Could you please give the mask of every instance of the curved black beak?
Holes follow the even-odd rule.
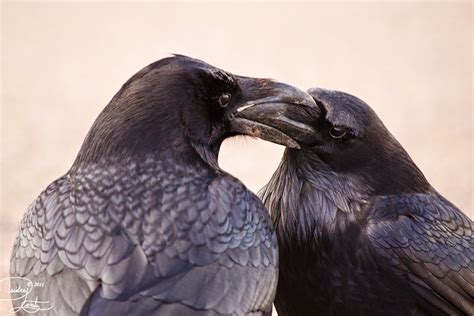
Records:
[[[242,90],[242,101],[237,108],[233,116],[230,120],[230,131],[234,133],[247,135],[256,137],[292,148],[300,148],[298,142],[289,135],[302,134],[313,134],[313,129],[298,119],[299,115],[318,108],[315,101],[309,94],[293,86],[267,79],[258,79],[242,77],[238,77],[239,85]]]

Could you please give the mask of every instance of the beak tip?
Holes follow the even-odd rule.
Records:
[[[310,107],[317,107],[317,106],[316,102],[312,96],[306,93],[305,94],[304,99],[301,103],[301,105],[304,105]]]
[[[296,141],[292,140],[290,141],[286,144],[286,148],[287,147],[294,149],[301,149],[301,147]]]

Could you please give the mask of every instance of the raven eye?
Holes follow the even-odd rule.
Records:
[[[347,129],[343,127],[339,126],[334,126],[329,130],[329,134],[332,138],[337,139],[343,138],[347,133]]]
[[[218,100],[221,107],[226,107],[229,103],[231,99],[231,94],[229,93],[223,93],[219,98]]]

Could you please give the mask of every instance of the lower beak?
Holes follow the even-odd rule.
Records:
[[[291,148],[300,148],[300,144],[291,136],[296,135],[310,135],[314,134],[313,128],[303,122],[300,118],[305,118],[306,114],[315,110],[317,106],[313,98],[308,94],[292,86],[285,84],[263,79],[259,79],[260,85],[264,80],[265,95],[268,96],[262,98],[245,102],[239,107],[230,122],[230,130],[235,133],[253,136]]]

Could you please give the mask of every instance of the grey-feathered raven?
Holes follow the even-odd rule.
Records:
[[[312,89],[310,93],[318,104],[319,110],[312,108],[289,108],[289,118],[298,121],[302,126],[292,123],[292,128],[281,129],[303,145],[301,150],[286,149],[282,162],[263,192],[263,203],[271,212],[278,238],[280,258],[279,281],[275,304],[279,315],[474,315],[474,247],[473,222],[431,186],[409,156],[369,106],[357,98],[342,92]],[[283,127],[269,117],[265,119],[270,125]]]
[[[26,279],[43,286],[33,286],[27,297],[12,302],[25,315],[27,310],[21,307],[25,299],[49,302],[49,314],[64,315],[167,315],[260,315],[271,310],[277,282],[277,244],[270,217],[258,198],[236,179],[219,168],[217,162],[219,147],[226,137],[241,134],[256,136],[290,146],[297,146],[293,140],[276,129],[259,122],[259,115],[237,115],[241,109],[263,104],[278,111],[285,106],[315,106],[314,100],[307,94],[293,87],[269,80],[236,76],[198,60],[182,56],[175,56],[158,61],[141,70],[125,83],[93,124],[70,171],[48,186],[27,210],[14,245],[11,264],[12,288],[22,287]]]

